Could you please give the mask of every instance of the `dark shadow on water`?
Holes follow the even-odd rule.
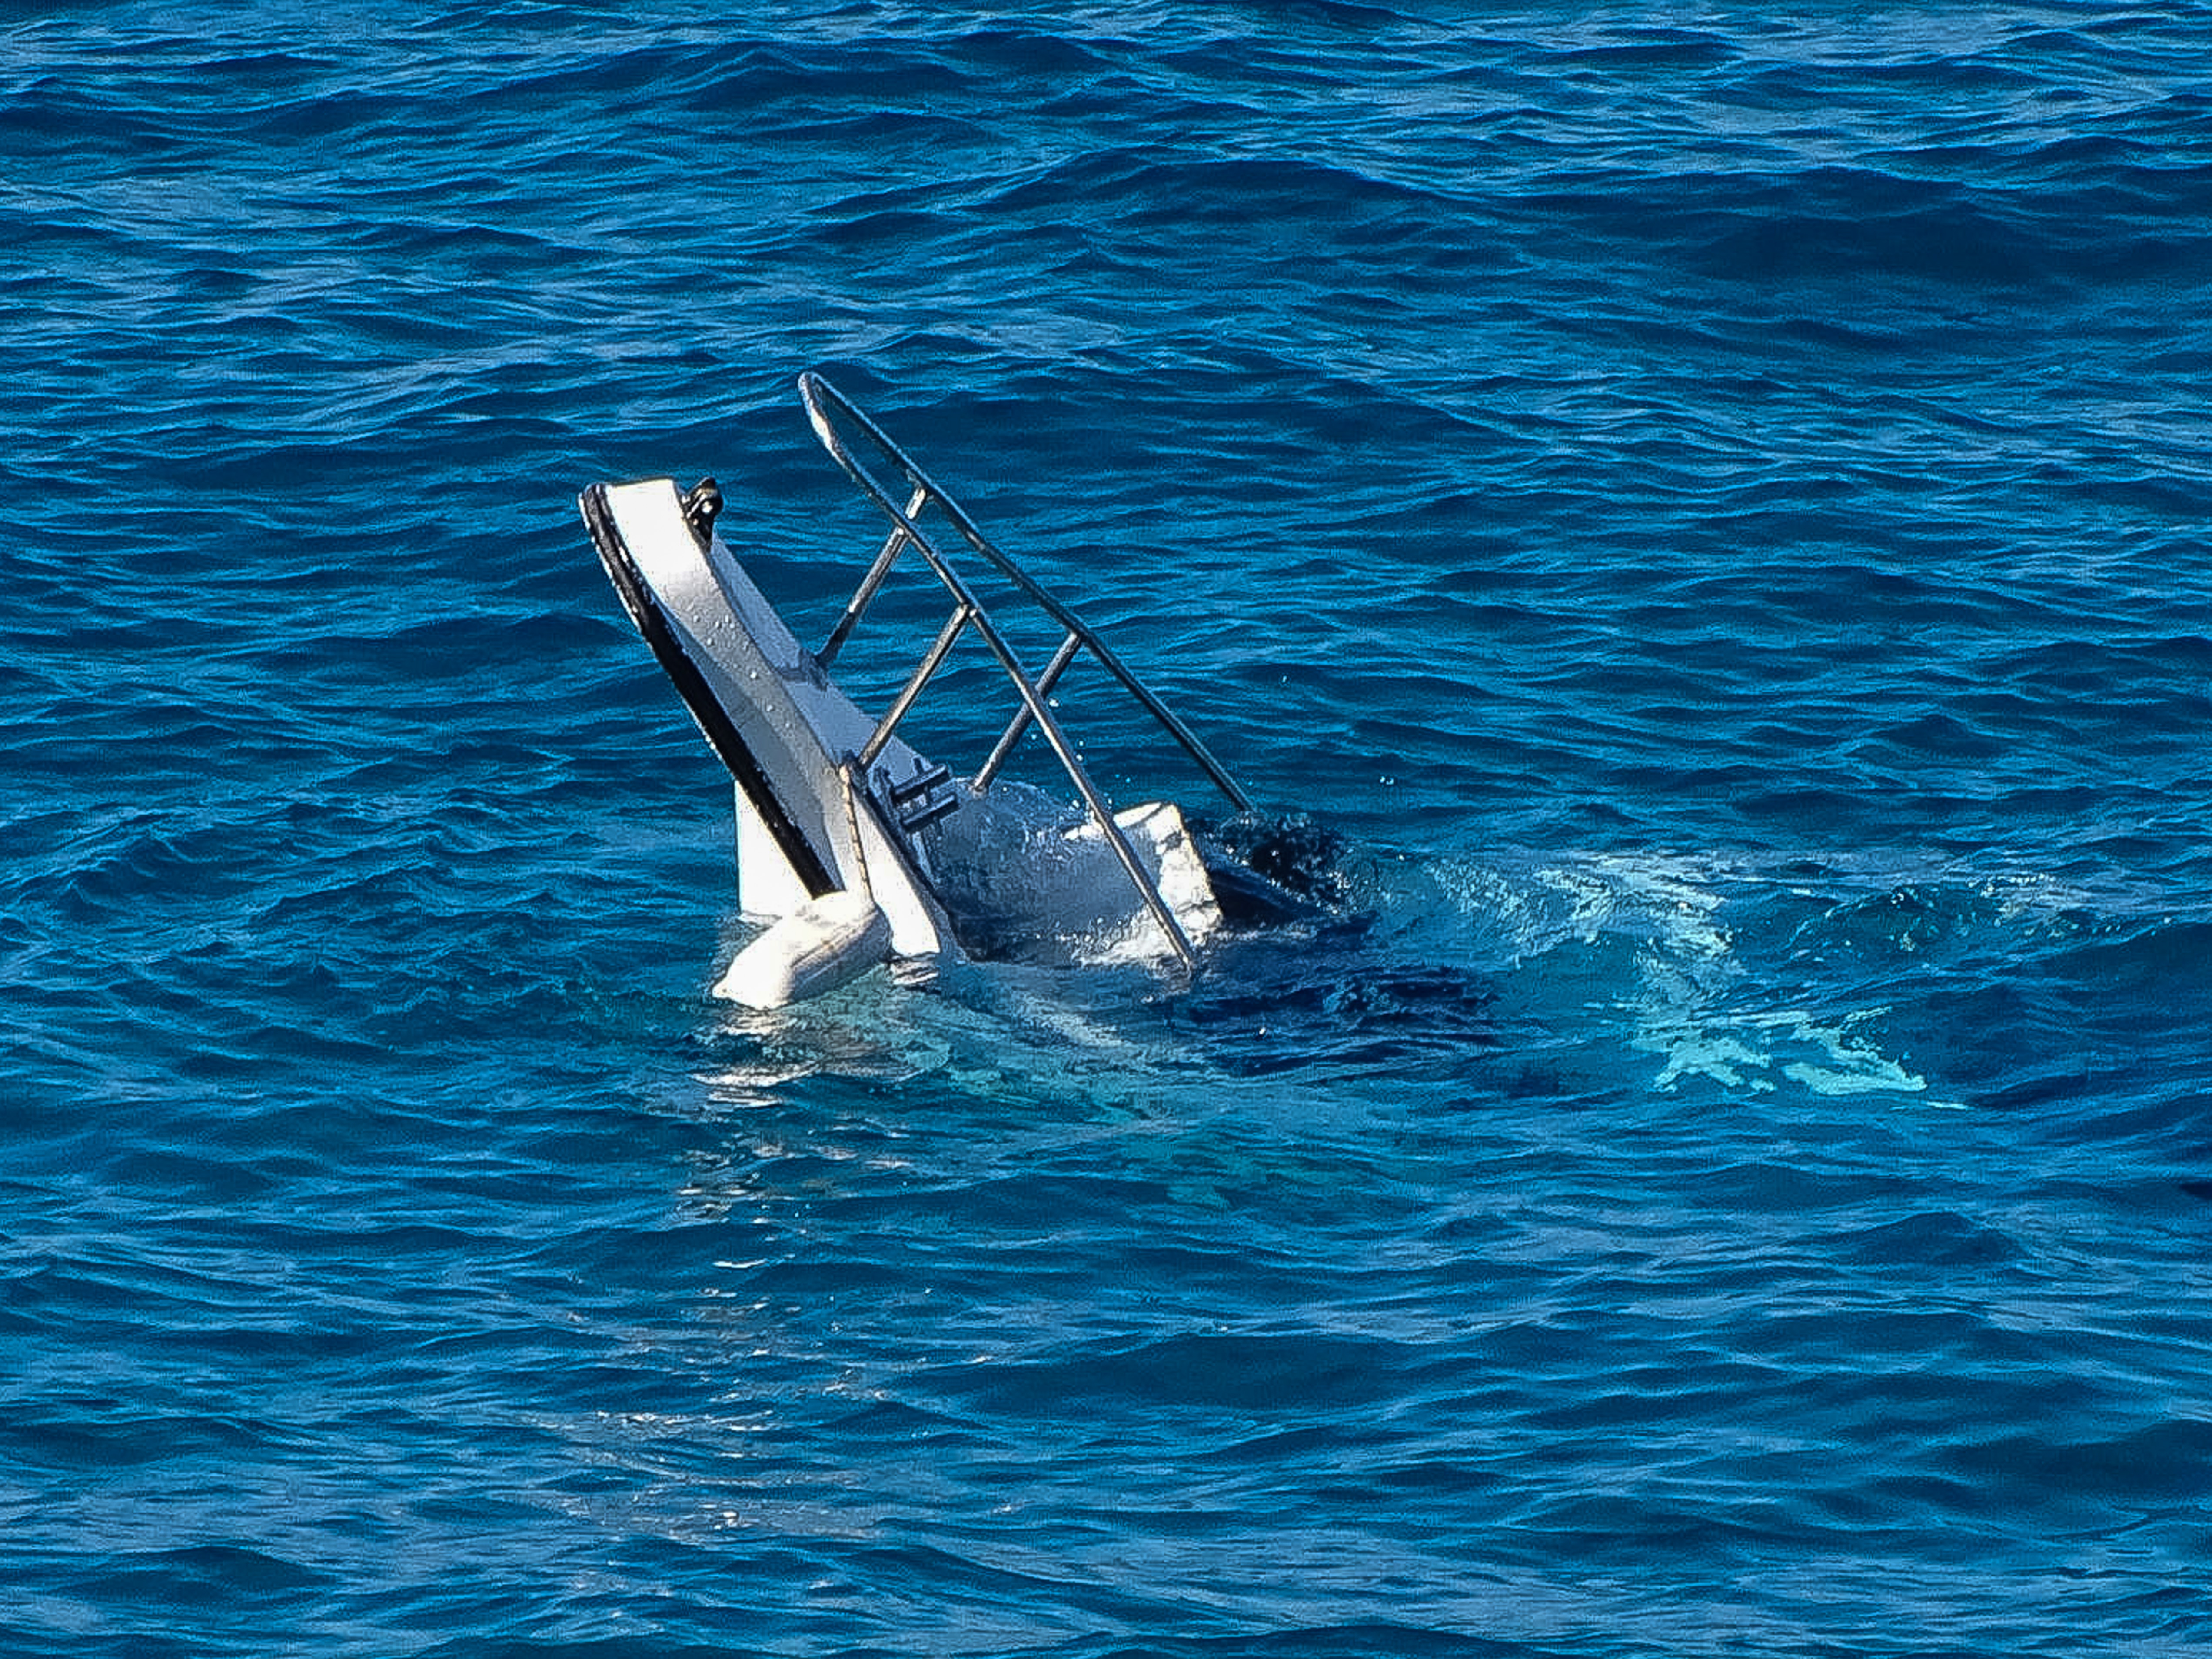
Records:
[[[1498,1018],[1498,992],[1487,975],[1453,964],[1383,962],[1359,946],[1364,929],[1339,928],[1300,942],[1251,939],[1233,946],[1190,991],[1168,1003],[1170,1022],[1227,1070],[1253,1076],[1304,1069],[1431,1068],[1436,1063],[1498,1050],[1507,1042]]]

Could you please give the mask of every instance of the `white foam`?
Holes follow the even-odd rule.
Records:
[[[1462,866],[1437,875],[1490,946],[1504,951],[1508,975],[1540,981],[1569,1006],[1624,1019],[1626,1047],[1659,1060],[1650,1086],[1669,1092],[1697,1079],[1748,1095],[1769,1095],[1788,1085],[1822,1097],[1911,1097],[1929,1104],[1929,1081],[1881,1048],[1869,1031],[1888,1011],[1880,1007],[1814,1011],[1796,997],[1763,1006],[1759,988],[1740,953],[1733,915],[1747,893],[1786,884],[1733,863],[1664,857],[1597,854],[1546,862],[1521,871]],[[2022,883],[2006,890],[2007,899],[2025,905],[2051,902],[2054,896]]]

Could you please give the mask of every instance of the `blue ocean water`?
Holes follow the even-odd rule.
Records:
[[[0,21],[1,557],[0,1650],[13,1655],[1374,1656],[2196,1654],[2212,1645],[2212,17],[2183,6],[1680,7],[765,3],[735,13],[513,0],[470,8],[94,3]],[[592,480],[715,473],[763,586],[805,617],[833,605],[877,533],[805,432],[791,380],[813,366],[872,409],[1211,738],[1262,802],[1340,833],[1358,928],[1229,949],[1201,978],[984,965],[925,991],[873,977],[788,1015],[738,1016],[703,993],[738,939],[725,779],[619,611],[572,507]],[[1089,752],[1115,787],[1139,777],[1136,720],[1103,698]]]

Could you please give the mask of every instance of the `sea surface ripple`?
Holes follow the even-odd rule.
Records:
[[[2199,6],[1673,7],[852,3],[204,6],[104,0],[0,19],[1,557],[0,1650],[21,1656],[1008,1655],[1036,1659],[2197,1655],[2212,1650],[2212,773],[2211,15]],[[703,994],[741,929],[724,781],[599,574],[572,501],[592,480],[714,473],[761,582],[813,630],[876,536],[805,429],[791,382],[811,367],[872,409],[1216,744],[1262,803],[1340,834],[1353,923],[1234,947],[1188,984],[1136,969],[977,967],[920,990],[876,975],[792,1014],[737,1018]],[[1147,786],[1141,731],[1112,699],[1076,686],[1091,759],[1117,790]],[[930,731],[957,747],[995,724],[955,678]]]

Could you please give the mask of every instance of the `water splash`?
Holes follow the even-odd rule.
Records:
[[[1520,866],[1450,864],[1436,873],[1480,941],[1503,960],[1504,977],[1560,1020],[1614,1021],[1626,1048],[1658,1058],[1649,1086],[1670,1091],[1699,1080],[1729,1092],[1766,1095],[1790,1084],[1814,1096],[1911,1097],[1933,1104],[1929,1080],[1882,1046],[1883,1004],[1824,1007],[1812,997],[1820,987],[1775,973],[1771,958],[1800,940],[1797,933],[1775,933],[1776,921],[1821,899],[1801,880],[1719,860],[1606,854]]]

